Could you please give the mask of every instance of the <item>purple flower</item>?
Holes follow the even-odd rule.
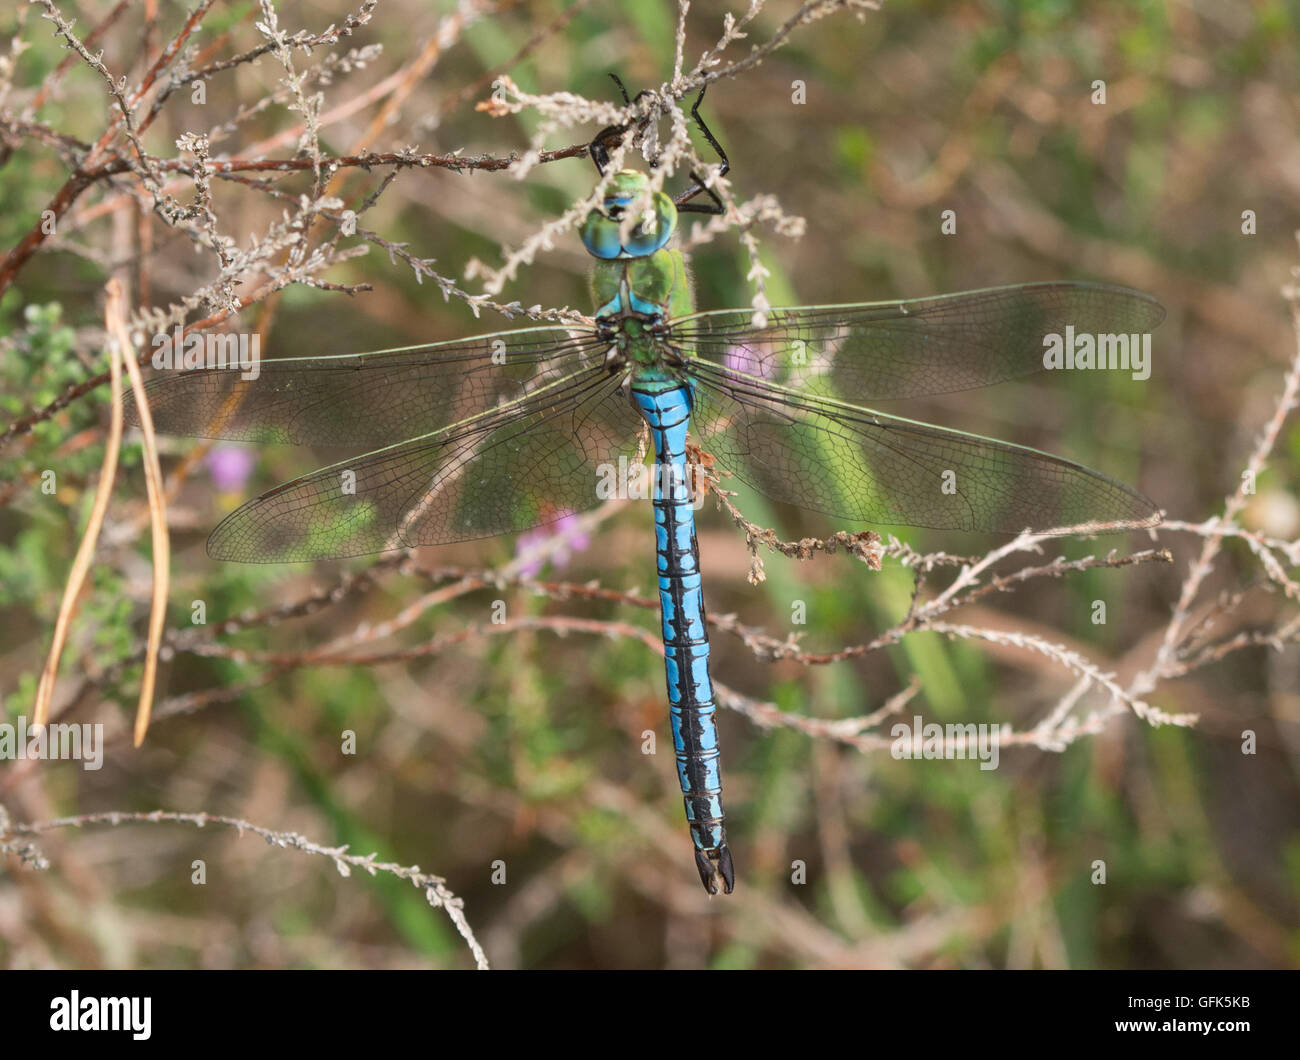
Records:
[[[546,543],[559,539],[554,545],[549,546],[547,555],[530,557],[524,565],[519,568],[521,574],[528,577],[536,576],[548,560],[558,569],[567,566],[574,553],[586,550],[591,544],[590,536],[583,530],[578,516],[566,510],[559,519],[551,523],[520,534],[516,543],[516,556],[526,556]]]
[[[210,450],[205,458],[205,462],[213,481],[219,490],[226,492],[243,492],[250,476],[255,462],[255,454],[251,449],[229,445],[219,445]]]

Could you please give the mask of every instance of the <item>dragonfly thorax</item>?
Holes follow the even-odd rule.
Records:
[[[592,286],[596,310],[596,322],[610,345],[606,363],[611,372],[626,368],[639,375],[675,375],[682,362],[668,336],[671,321],[691,312],[690,293],[684,263],[679,251],[660,250],[647,257],[596,262],[593,269]]]
[[[681,362],[666,337],[671,320],[692,312],[689,284],[681,251],[664,249],[676,229],[677,209],[671,198],[659,191],[652,191],[648,176],[633,170],[621,170],[612,177],[601,205],[590,212],[581,229],[582,242],[594,258],[592,284],[596,323],[609,343],[605,365],[612,375],[623,370],[642,378],[672,376]],[[641,215],[629,232],[622,232],[629,210]]]

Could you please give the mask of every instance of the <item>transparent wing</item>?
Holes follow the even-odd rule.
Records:
[[[1043,369],[1044,337],[1073,327],[1075,334],[1131,336],[1150,332],[1165,316],[1162,306],[1148,295],[1122,287],[1082,283],[1039,283],[973,291],[916,300],[773,309],[765,329],[751,327],[752,311],[734,309],[693,314],[672,323],[668,340],[688,357],[708,361],[729,373],[740,373],[808,392],[856,403],[956,392],[1017,378]]]
[[[244,379],[237,368],[168,369],[148,381],[147,393],[156,429],[162,433],[268,443],[334,445],[381,445],[434,430],[522,395],[561,374],[595,362],[605,345],[588,329],[549,326],[489,334],[470,339],[352,355],[277,359],[260,362],[257,378]]]
[[[238,508],[211,533],[207,549],[214,558],[250,562],[290,562],[361,555],[409,546],[447,543],[527,529],[594,507],[598,502],[602,468],[636,452],[641,422],[614,378],[599,366],[566,375],[523,397],[436,432],[327,467],[272,490]]]
[[[790,391],[701,362],[693,367],[697,383],[694,422],[704,448],[739,479],[768,497],[855,522],[1012,533],[1028,528],[1041,531],[1088,523],[1152,525],[1159,512],[1150,500],[1116,480],[1082,465],[1025,447],[851,407],[835,401]]]

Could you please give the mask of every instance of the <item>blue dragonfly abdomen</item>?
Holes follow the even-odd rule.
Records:
[[[669,706],[678,776],[701,879],[710,893],[715,893],[719,874],[726,894],[734,888],[734,868],[726,842],[714,697],[709,671],[709,647],[691,488],[689,483],[686,444],[692,406],[692,393],[689,385],[632,384],[631,395],[650,428],[656,458],[653,499],[658,579]]]

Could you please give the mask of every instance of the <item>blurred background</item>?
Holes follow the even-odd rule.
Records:
[[[100,771],[69,763],[0,762],[0,800],[14,821],[155,808],[227,815],[438,874],[456,896],[493,966],[530,968],[863,967],[1277,968],[1300,964],[1300,664],[1288,625],[1297,606],[1241,540],[1228,540],[1198,600],[1191,631],[1208,642],[1283,630],[1278,647],[1252,642],[1144,697],[1166,711],[1200,714],[1195,728],[1152,727],[1127,713],[1064,751],[1005,749],[996,772],[967,761],[903,761],[720,710],[728,827],[740,882],[733,897],[707,899],[694,868],[670,751],[662,660],[636,638],[544,631],[469,636],[503,599],[509,612],[658,627],[654,612],[491,586],[424,600],[441,583],[385,565],[327,606],[294,606],[376,561],[267,568],[215,563],[203,550],[207,531],[244,498],[341,457],[335,451],[162,443],[173,498],[170,628],[190,632],[192,601],[204,601],[209,625],[252,610],[258,620],[204,642],[292,656],[419,608],[416,619],[373,649],[437,648],[376,666],[282,666],[178,650],[164,663],[156,719],[142,749],[130,743],[151,584],[139,440],[131,436],[54,701],[59,720],[103,722],[110,739]],[[1050,377],[889,410],[1067,455],[1141,488],[1175,520],[1199,523],[1222,510],[1277,402],[1297,342],[1281,290],[1296,263],[1300,212],[1300,8],[1295,4],[985,2],[898,3],[801,27],[762,65],[709,87],[704,116],[730,156],[735,195],[773,194],[808,226],[798,241],[756,228],[773,305],[896,298],[1051,279],[1097,280],[1142,288],[1166,305],[1150,379]],[[211,826],[135,824],[49,832],[38,839],[48,871],[0,861],[0,963],[8,967],[472,967],[473,959],[448,919],[391,874],[341,876],[328,862]],[[322,150],[346,155],[378,120],[371,150],[506,155],[527,149],[539,117],[476,111],[501,71],[530,93],[572,92],[614,103],[611,70],[634,92],[672,75],[676,4],[384,2],[341,44],[294,55],[301,70],[357,47],[383,47],[325,80]],[[108,363],[96,338],[109,274],[128,282],[134,306],[168,307],[216,277],[216,257],[144,210],[97,209],[123,193],[106,181],[83,195],[57,239],[29,260],[1,300],[0,427],[42,407]],[[916,633],[894,647],[828,666],[759,662],[737,636],[712,633],[716,680],[779,710],[825,720],[870,714],[916,676],[921,688],[902,716],[1033,727],[1069,692],[1075,677],[1037,653]],[[99,387],[0,449],[0,688],[8,721],[28,713],[101,462],[108,388]],[[823,652],[865,642],[906,615],[913,574],[890,558],[878,574],[841,554],[800,562],[765,553],[767,581],[751,586],[744,535],[708,503],[698,529],[709,609]],[[596,170],[580,156],[535,167],[522,182],[503,172],[403,169],[362,223],[461,284],[471,258],[492,263],[590,190]],[[1079,651],[1123,682],[1152,661],[1202,537],[1162,531],[1175,562],[1038,580],[957,611],[952,621],[1024,630]],[[268,356],[344,353],[471,335],[510,325],[416,281],[411,268],[375,247],[321,277],[374,288],[354,295],[298,284],[244,311]],[[284,69],[268,54],[211,78],[203,105],[178,91],[144,136],[150,153],[173,159],[179,135],[234,122],[213,155],[293,157],[297,138],[258,148],[300,121],[277,90]],[[79,61],[53,79],[66,54],[36,7],[0,21],[10,54],[3,110],[92,143],[112,112],[104,81]],[[540,577],[652,594],[654,554],[645,505],[626,504],[539,567]],[[133,84],[185,19],[180,6],[84,2],[59,6],[81,34],[109,19],[90,51]],[[55,144],[7,124],[0,173],[0,247],[14,247],[69,176]],[[1300,426],[1286,422],[1241,524],[1281,540],[1300,538]],[[499,300],[587,310],[586,254],[571,236],[522,271]],[[749,258],[730,231],[692,256],[699,307],[749,306]],[[245,183],[213,183],[219,230],[241,243],[280,219],[286,204]],[[209,14],[195,39],[207,64],[257,47],[259,6],[235,1]],[[863,529],[774,505],[741,489],[740,509],[786,539]],[[523,542],[503,538],[420,552],[420,564],[481,572],[511,563]],[[719,37],[729,5],[705,0],[687,15],[686,68]],[[281,28],[316,34],[350,14],[345,2],[282,4]],[[999,539],[899,529],[916,550],[983,554]],[[724,59],[770,38],[798,5],[770,2]],[[1151,547],[1149,534],[1054,544],[1066,558]],[[355,208],[389,172],[348,169],[335,191]],[[298,195],[311,175],[259,177]],[[38,488],[45,468],[57,469],[57,494]],[[659,754],[640,753],[645,730],[658,734]],[[597,126],[546,145],[581,144]]]

